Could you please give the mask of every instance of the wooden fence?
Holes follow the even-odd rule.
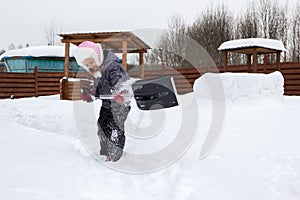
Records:
[[[80,86],[88,84],[81,82],[68,82],[67,84],[63,84],[59,81],[64,77],[64,73],[60,72],[39,72],[36,68],[34,73],[10,73],[0,72],[0,98],[10,98],[12,95],[16,98],[60,94],[63,99],[80,99]],[[144,72],[144,77],[145,79],[157,77],[165,74],[169,74],[173,75],[178,94],[184,94],[193,91],[193,87],[194,81],[206,72],[224,72],[224,67],[218,67],[216,68],[208,67],[196,69],[174,69],[148,70]],[[285,95],[300,95],[300,62],[295,63],[281,63],[280,71],[283,75],[285,80],[284,85],[285,91]],[[269,64],[267,65],[259,65],[257,68],[257,73],[270,73],[276,71],[276,64]],[[228,72],[248,72],[247,65],[240,65],[238,66],[228,66]],[[69,77],[89,78],[87,73],[70,73]],[[134,77],[140,77],[141,73],[137,71],[130,71],[129,74]]]
[[[205,67],[194,69],[196,68],[190,69],[171,69],[163,70],[165,69],[157,70],[148,70],[144,72],[144,79],[151,78],[160,76],[164,74],[171,74],[173,75],[178,94],[184,94],[193,91],[193,87],[194,81],[198,78],[203,74],[207,72],[225,72],[223,66],[218,67]],[[284,83],[285,95],[300,95],[300,62],[290,62],[288,63],[281,63],[280,70],[284,77],[285,81]],[[274,64],[260,65],[257,66],[257,73],[270,73],[278,70],[275,63]],[[248,65],[236,65],[227,67],[227,72],[243,73],[244,72],[254,72],[252,71],[248,71]],[[129,73],[130,75],[136,77],[140,77],[140,72],[134,71]]]
[[[158,77],[163,75],[168,74],[172,75],[174,80],[175,84],[178,94],[183,94],[194,91],[193,90],[193,85],[195,80],[201,76],[201,74],[204,74],[205,72],[212,71],[212,69],[210,68],[203,68],[197,69],[194,68],[190,69],[170,69],[162,70],[164,69],[158,70],[148,70],[144,72],[144,79],[148,79]],[[129,75],[133,77],[140,77],[140,76],[139,72],[134,71],[136,72],[129,72]]]
[[[15,97],[13,98],[29,97],[34,97],[47,95],[60,94],[60,80],[63,78],[64,74],[63,72],[38,72],[37,67],[34,73],[10,73],[0,72],[0,99]],[[86,73],[78,74],[70,73],[70,77],[74,77],[80,75],[80,77],[87,77]]]
[[[280,65],[280,69],[279,71],[283,74],[284,78],[284,94],[287,95],[300,95],[300,63],[298,62],[291,62],[287,63],[281,63]],[[278,70],[275,63],[272,64],[264,65],[258,65],[257,68],[257,73],[271,73]],[[228,71],[233,72],[248,72],[247,66],[245,65],[240,65],[238,66],[228,66]],[[224,67],[219,67],[220,72],[224,72]],[[251,70],[250,73],[252,72]]]

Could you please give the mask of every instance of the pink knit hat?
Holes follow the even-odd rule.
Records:
[[[75,51],[74,54],[74,56],[78,64],[84,67],[85,67],[83,63],[85,59],[89,58],[93,58],[95,61],[97,66],[101,66],[101,65],[103,61],[103,52],[102,48],[100,44],[88,41],[85,41],[81,43]]]

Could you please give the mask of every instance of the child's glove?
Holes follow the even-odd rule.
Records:
[[[93,89],[89,90],[88,90],[90,95],[95,96],[96,96],[96,91]]]
[[[125,100],[124,97],[125,94],[126,96],[126,92],[122,91],[124,92],[121,92],[115,96],[114,97],[114,101],[118,103],[123,104]]]
[[[82,88],[81,91],[81,96],[83,101],[87,101],[88,103],[93,102],[93,100],[90,94],[90,93],[89,89],[85,88]]]

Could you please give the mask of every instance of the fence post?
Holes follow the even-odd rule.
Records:
[[[247,54],[247,72],[250,73],[251,71],[251,54]]]
[[[68,80],[67,78],[63,78],[61,81],[60,90],[60,99],[63,100],[68,100]]]
[[[166,65],[163,61],[161,67],[162,75],[164,75],[166,71]]]
[[[34,71],[35,81],[35,97],[38,97],[39,96],[38,91],[38,69],[35,65]]]
[[[227,72],[228,70],[228,53],[226,50],[224,53],[224,72]]]
[[[139,52],[139,65],[141,69],[141,79],[144,79],[145,76],[144,71],[145,73],[144,65],[144,61],[143,52]]]
[[[267,73],[268,57],[268,54],[264,54],[264,72]]]
[[[280,70],[280,52],[277,52],[276,55],[276,67],[279,72]]]

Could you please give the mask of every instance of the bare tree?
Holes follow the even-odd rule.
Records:
[[[169,20],[168,29],[161,37],[157,44],[156,43],[157,48],[153,49],[151,54],[150,59],[153,63],[163,63],[169,66],[176,67],[174,68],[182,67],[185,58],[186,40],[186,36],[187,30],[186,26],[182,17],[178,15],[174,16]]]
[[[261,37],[260,24],[260,22],[259,15],[254,2],[250,3],[247,8],[245,13],[241,14],[238,18],[237,23],[237,28],[235,31],[235,37],[236,39],[249,38],[256,38]],[[247,55],[231,53],[229,55],[231,59],[231,63],[229,64],[239,64],[246,63],[247,59]]]
[[[278,0],[259,0],[259,5],[260,21],[262,33],[262,36],[266,38],[275,39],[281,40],[285,46],[287,45],[289,24],[287,14],[286,15],[288,8],[286,4],[284,7],[280,7]],[[271,61],[275,60],[275,56],[271,56]]]
[[[295,8],[292,19],[291,24],[291,37],[290,41],[291,45],[290,46],[290,50],[291,60],[297,62],[299,62],[300,60],[300,23],[300,3],[298,2]]]
[[[185,25],[181,17],[177,16],[173,16],[169,22],[168,30],[161,38],[157,44],[157,49],[153,49],[147,58],[153,63],[159,63],[163,62],[167,64],[176,67],[184,66],[189,67],[191,63],[187,62],[187,58],[192,54],[187,46],[191,38],[201,45],[209,54],[217,65],[223,65],[223,58],[218,50],[217,50],[221,43],[229,40],[241,38],[256,38],[260,37],[281,40],[286,48],[291,47],[290,55],[293,59],[299,61],[300,41],[300,6],[299,2],[291,19],[287,16],[288,8],[287,4],[283,5],[277,0],[254,0],[249,5],[245,13],[238,17],[234,17],[231,11],[222,3],[217,7],[211,7],[202,12],[190,26]],[[245,61],[246,58],[236,54],[229,54],[228,58],[229,64],[239,64]],[[275,61],[275,55],[269,57],[269,61]],[[285,61],[287,56],[285,55]]]
[[[45,35],[47,40],[47,44],[50,45],[54,45],[59,43],[59,39],[57,35],[57,27],[56,23],[54,19],[52,19],[51,21],[50,19],[49,25],[48,23],[45,27]]]
[[[288,40],[289,21],[287,15],[288,6],[286,5],[281,7],[278,0],[254,0],[252,3],[259,6],[256,7],[258,8],[253,10],[254,7],[252,5],[253,14],[254,12],[256,16],[255,19],[255,24],[257,24],[257,27],[256,26],[252,26],[252,27],[255,31],[256,29],[257,28],[262,31],[257,33],[256,37],[260,37],[280,40],[281,41],[283,42],[284,46],[287,46]],[[275,55],[273,55],[269,57],[269,61],[275,61]],[[284,58],[286,61],[286,56],[285,54]],[[255,34],[251,33],[254,34],[249,36],[255,36]],[[243,35],[245,33],[239,33]],[[248,33],[250,33],[249,31],[248,29]],[[245,35],[248,36],[250,35]]]
[[[12,50],[16,49],[15,43],[14,45],[13,43],[8,46],[8,50]]]
[[[224,4],[216,8],[212,7],[201,13],[201,14],[189,28],[189,33],[190,37],[197,41],[197,42],[203,46],[213,59],[216,64],[219,65],[223,64],[222,57],[217,49],[225,41],[233,39],[234,35],[233,28],[233,19],[234,19],[232,14]]]
[[[246,9],[246,13],[242,14],[239,19],[237,23],[237,27],[235,37],[238,38],[254,38],[261,37],[259,17],[258,11],[256,10],[254,2],[252,2],[252,4]]]

